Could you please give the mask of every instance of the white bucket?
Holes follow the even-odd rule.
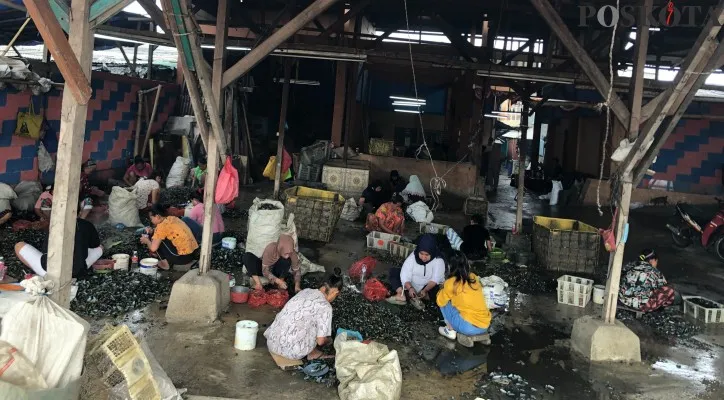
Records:
[[[245,320],[237,322],[236,327],[234,347],[239,350],[246,351],[252,350],[255,348],[256,344],[258,329],[258,323],[250,320]]]
[[[129,264],[130,256],[127,254],[120,253],[118,254],[114,254],[111,258],[115,261],[114,270],[128,270],[129,268]]]
[[[157,273],[157,265],[160,260],[153,258],[145,258],[140,261],[140,273],[154,277],[156,277]]]
[[[603,285],[593,285],[592,299],[595,304],[604,304],[605,288]]]
[[[237,240],[235,237],[224,237],[221,242],[223,248],[232,250],[236,248]]]

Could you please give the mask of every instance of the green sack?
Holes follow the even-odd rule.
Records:
[[[17,116],[17,126],[15,131],[15,135],[36,140],[40,139],[43,128],[44,116],[34,112],[34,107],[31,99],[29,110],[26,112],[19,112]]]

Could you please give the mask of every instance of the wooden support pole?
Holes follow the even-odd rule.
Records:
[[[146,134],[144,138],[144,144],[141,153],[141,155],[145,157],[152,130],[153,123],[155,119],[160,98],[161,94],[162,86],[158,85],[156,89],[156,94],[154,102],[147,126]]]
[[[84,105],[91,99],[92,91],[90,86],[89,75],[84,73],[86,69],[81,66],[77,54],[67,40],[61,27],[48,2],[41,0],[23,0],[28,13],[32,18],[36,27],[55,60],[57,66],[65,80],[65,86],[73,95],[78,103]],[[83,29],[90,30],[90,25],[83,25]],[[80,50],[79,46],[76,50]]]
[[[532,145],[531,167],[531,171],[536,171],[539,165],[540,149],[540,145],[542,125],[542,115],[535,115]]]
[[[91,26],[92,29],[104,23],[120,12],[136,0],[96,0],[92,5],[89,17]]]
[[[335,95],[334,100],[332,122],[331,141],[338,146],[342,145],[342,134],[344,126],[344,116],[346,100],[346,81],[347,73],[346,62],[342,61],[337,61],[335,64],[336,68],[335,81]]]
[[[153,22],[165,32],[168,33],[168,27],[162,11],[157,7],[155,0],[137,0],[138,2],[150,16]]]
[[[139,90],[138,97],[137,118],[135,128],[134,156],[134,157],[139,154],[140,144],[140,136],[142,120],[142,111],[144,96],[143,92]]]
[[[202,234],[199,269],[201,274],[207,273],[211,268],[211,261],[213,238],[213,222],[215,215],[215,195],[219,166],[219,156],[225,156],[225,154],[219,154],[219,140],[224,140],[215,133],[209,136],[209,145],[207,157],[207,175],[204,190],[204,223]],[[226,50],[225,51],[228,29],[228,17],[229,7],[228,0],[218,0],[213,69],[211,87],[214,102],[223,107],[223,96],[224,92],[222,84],[223,72],[225,66]],[[198,68],[196,73],[200,73],[202,68]],[[219,119],[220,115],[210,117]]]
[[[116,45],[120,51],[127,64],[129,67],[129,69],[133,67],[131,67],[131,62],[124,49],[122,46],[122,43],[118,41],[116,41]],[[133,72],[131,69],[131,73]]]
[[[609,258],[609,270],[604,301],[604,305],[603,318],[606,323],[611,324],[615,323],[618,296],[625,245],[624,239],[625,231],[625,227],[628,221],[632,187],[630,180],[630,176],[625,176],[622,185],[621,192],[617,194],[618,213],[615,223],[616,248],[614,253]]]
[[[227,86],[241,77],[270,54],[275,49],[289,38],[336,2],[338,0],[317,0],[296,16],[285,25],[256,47],[224,73],[223,86]]]
[[[526,51],[527,49],[529,53],[533,54],[533,49],[531,49],[535,42],[536,38],[534,37],[529,39],[522,45],[516,50],[514,52],[507,55],[497,64],[500,65],[505,65],[512,61],[516,57]]]
[[[524,103],[521,118],[521,122],[520,126],[521,136],[519,140],[519,156],[518,177],[517,206],[516,211],[515,234],[522,234],[523,227],[522,222],[523,217],[524,191],[525,167],[527,148],[528,111],[529,112],[528,106]]]
[[[636,31],[636,39],[634,51],[634,63],[632,76],[630,81],[629,100],[629,104],[631,111],[631,115],[629,127],[628,139],[635,139],[638,135],[641,122],[642,124],[641,112],[643,97],[644,75],[649,39],[649,29],[650,25],[648,17],[651,13],[653,5],[653,0],[642,0],[642,6],[639,10],[638,23],[638,27]]]
[[[607,97],[610,83],[582,46],[576,40],[557,12],[553,7],[548,0],[530,0],[533,5],[571,54],[576,60],[586,74],[604,99]],[[624,126],[629,126],[630,112],[615,92],[612,92],[609,107],[614,114]]]
[[[286,117],[288,105],[289,87],[289,83],[291,75],[291,60],[286,59],[283,61],[284,65],[284,82],[282,90],[281,106],[280,113],[278,133],[278,138],[276,158],[275,180],[274,187],[274,198],[279,198],[279,194],[281,185],[281,172],[284,147],[284,141],[286,122]]]
[[[153,56],[155,48],[155,46],[151,44],[149,44],[148,52],[147,67],[147,72],[146,79],[147,79],[151,80],[153,75],[152,70],[153,72]],[[154,22],[149,24],[149,29],[151,32],[155,32],[155,26]]]
[[[47,264],[47,279],[54,281],[55,285],[51,298],[62,307],[70,307],[70,284],[72,277],[76,221],[78,213],[80,176],[82,162],[84,137],[87,113],[87,99],[83,102],[79,101],[76,91],[64,90],[62,98],[60,131],[57,155],[53,205],[50,222]],[[93,48],[93,35],[89,22],[90,0],[73,0],[71,6],[71,15],[69,41],[65,42],[68,46],[70,53],[62,55],[66,63],[72,59],[79,69],[80,76],[76,76],[79,82],[87,82],[90,78]],[[25,5],[36,12],[44,8],[36,8],[34,0],[26,0]],[[55,42],[65,41],[64,36],[52,38]],[[49,8],[42,13],[43,18],[52,17],[46,14]],[[34,18],[37,26],[42,20]]]

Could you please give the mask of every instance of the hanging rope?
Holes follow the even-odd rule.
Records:
[[[605,104],[606,106],[606,126],[603,144],[599,178],[596,193],[597,209],[600,216],[603,216],[603,213],[600,198],[600,192],[601,184],[603,179],[604,167],[606,160],[606,150],[610,129],[611,115],[610,104],[613,91],[614,83],[613,60],[612,62],[614,43],[615,45],[616,32],[618,24],[618,18],[612,28],[612,36],[609,48],[609,70],[610,78],[609,87]],[[616,8],[618,11],[620,4],[620,0],[616,0]]]

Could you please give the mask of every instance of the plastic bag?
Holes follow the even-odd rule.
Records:
[[[448,228],[445,233],[448,240],[453,250],[460,250],[461,244],[462,246],[463,241],[461,238],[454,229],[450,228]]]
[[[362,269],[365,268],[365,278],[369,278],[371,276],[374,269],[376,267],[377,261],[376,259],[370,256],[367,256],[362,259],[357,261],[349,268],[348,273],[351,279],[358,281],[361,279],[362,273]]]
[[[300,261],[301,274],[304,275],[308,273],[318,273],[316,272],[322,273],[326,272],[326,268],[323,266],[312,262],[303,255],[302,253],[298,253],[298,257]]]
[[[38,167],[41,172],[47,172],[53,170],[55,166],[52,158],[45,146],[41,141],[38,146]]]
[[[250,307],[258,307],[267,303],[267,297],[266,293],[263,289],[261,290],[253,290],[250,294],[248,299],[248,303]]]
[[[613,153],[611,156],[611,159],[616,162],[623,162],[633,147],[634,142],[630,142],[625,138],[620,141],[619,146]]]
[[[425,203],[421,201],[419,201],[409,206],[408,206],[406,211],[409,216],[412,217],[415,222],[425,222],[429,223],[433,221],[434,217],[433,213]]]
[[[274,200],[263,200],[256,198],[249,210],[247,239],[246,246],[246,251],[251,253],[261,258],[264,250],[269,243],[278,241],[281,230],[281,224],[284,217],[284,207],[281,202]],[[274,210],[264,210],[259,208],[265,205],[276,207]]]
[[[44,118],[42,114],[36,114],[34,110],[32,99],[31,99],[29,108],[27,112],[18,112],[17,117],[17,123],[15,133],[15,135],[32,139],[37,141],[41,137],[43,132]]]
[[[349,221],[355,221],[359,218],[362,208],[358,206],[357,201],[353,198],[349,198],[345,203],[341,212],[340,218]]]
[[[15,347],[4,341],[0,341],[0,381],[6,382],[28,390],[46,389],[48,387],[46,382],[42,375],[38,372],[32,362],[20,351]]]
[[[493,309],[507,306],[509,298],[508,289],[508,284],[501,278],[491,274],[490,276],[479,278],[480,282],[483,287],[483,292],[488,309]]]
[[[64,387],[77,380],[81,375],[89,324],[74,313],[58,305],[46,296],[39,296],[33,302],[17,304],[11,308],[3,318],[0,339],[9,343],[20,350],[35,366],[42,375],[50,388]]]
[[[32,211],[38,198],[39,198],[42,192],[42,188],[39,182],[35,181],[22,181],[16,185],[14,191],[16,194],[16,198],[11,201],[13,208],[18,211]]]
[[[289,294],[287,290],[272,289],[266,292],[266,303],[275,308],[283,308],[286,303],[289,299]]]
[[[365,282],[363,290],[363,296],[369,301],[380,301],[386,299],[389,291],[385,285],[379,279],[373,278]]]
[[[234,167],[230,156],[227,156],[224,166],[219,175],[215,195],[215,202],[218,204],[226,204],[231,202],[238,196],[239,190],[239,179],[238,172]]]
[[[348,335],[343,332],[335,338],[334,345],[336,354],[335,361],[336,374],[339,381],[338,393],[341,400],[400,400],[402,384],[402,374],[398,355],[395,350],[390,351],[386,345],[376,342],[364,343],[354,339],[348,339]]]
[[[613,217],[610,227],[607,229],[599,229],[599,233],[603,240],[605,248],[607,252],[614,252],[617,246],[616,243],[616,239],[614,229],[614,225],[617,218],[618,208],[615,209]]]
[[[130,191],[118,186],[113,186],[109,199],[109,221],[112,225],[121,224],[127,227],[132,227],[143,226],[140,220],[136,202],[137,196],[135,191]]]
[[[174,187],[183,186],[190,170],[190,166],[191,160],[180,156],[176,158],[176,160],[170,170],[166,180],[166,187],[169,188]]]

